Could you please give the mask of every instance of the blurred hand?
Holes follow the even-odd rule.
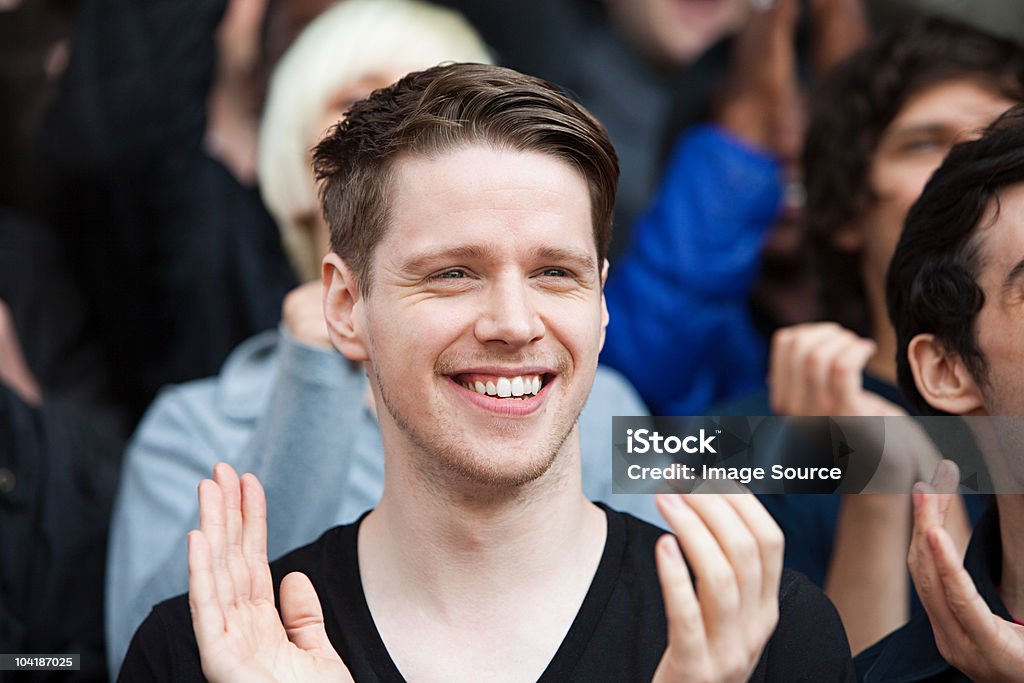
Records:
[[[907,414],[902,408],[863,388],[862,371],[877,348],[873,341],[858,336],[834,322],[803,324],[780,329],[774,335],[771,342],[768,383],[772,410],[780,416],[902,416]]]
[[[768,384],[772,411],[778,415],[795,416],[829,415],[838,416],[903,416],[907,413],[894,403],[873,392],[864,390],[862,375],[868,360],[877,348],[873,341],[859,337],[835,323],[808,323],[778,330],[772,338],[768,366]]]
[[[978,593],[972,579],[963,566],[963,548],[957,546],[944,527],[947,515],[957,496],[955,492],[960,476],[954,463],[945,460],[930,484],[920,483],[915,486],[913,535],[908,558],[908,565],[916,588],[931,623],[937,647],[943,658],[973,681],[983,683],[993,681],[1018,681],[1024,666],[1024,627],[996,616]]]
[[[799,0],[775,0],[763,3],[764,9],[753,11],[736,39],[727,85],[717,105],[714,119],[725,129],[749,144],[772,152],[784,162],[796,162],[800,157],[806,117],[804,95],[798,76],[795,37],[801,10]],[[818,75],[824,74],[867,41],[868,24],[861,0],[812,0],[809,5],[812,23],[812,67]]]
[[[781,576],[784,539],[782,532],[754,496],[749,494],[707,494],[683,495],[662,493],[657,499],[659,510],[675,535],[664,535],[656,545],[656,559],[668,623],[668,645],[654,676],[654,683],[678,683],[702,681],[740,682],[748,680],[778,622],[778,595]],[[689,567],[693,570],[697,585],[691,580]]]
[[[215,77],[207,99],[207,123],[203,144],[207,153],[225,166],[239,182],[245,185],[255,185],[258,159],[258,128],[265,74],[262,69],[260,54],[260,35],[268,0],[228,0],[227,7],[216,32],[217,60]]]
[[[725,129],[750,145],[771,151],[784,160],[799,157],[803,131],[803,101],[797,76],[794,40],[799,11],[798,0],[779,0],[768,9],[751,13],[747,23],[736,38],[729,77],[714,118]]]
[[[204,479],[199,486],[200,530],[189,533],[189,602],[204,675],[212,682],[293,681],[334,681],[352,683],[353,678],[326,636],[322,609],[310,579],[296,571],[283,578],[280,593],[281,615],[275,608],[273,588],[266,547],[266,508],[263,490],[255,476],[246,473],[240,481],[231,466],[220,462],[214,469],[214,481]]]
[[[42,400],[41,390],[24,357],[9,308],[4,300],[0,299],[0,380],[16,393],[29,405],[38,406]]]
[[[301,285],[287,294],[284,300],[282,312],[282,317],[285,327],[299,342],[313,347],[332,348],[323,311],[322,286],[318,280]]]
[[[813,24],[812,45],[812,55],[814,67],[817,74],[824,75],[868,41],[870,32],[866,9],[861,0],[810,0],[809,5]]]

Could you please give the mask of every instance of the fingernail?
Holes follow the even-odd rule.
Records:
[[[659,494],[659,497],[663,503],[670,508],[679,509],[683,507],[683,502],[679,494]]]
[[[682,559],[681,551],[678,542],[674,536],[665,536],[666,539],[660,543],[660,550],[665,557],[669,559]]]

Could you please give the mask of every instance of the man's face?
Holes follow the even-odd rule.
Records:
[[[1024,184],[1011,187],[1000,193],[998,214],[994,202],[980,223],[978,235],[980,242],[980,271],[977,282],[984,292],[985,302],[974,321],[978,347],[986,361],[987,368],[984,379],[979,385],[985,412],[991,415],[1024,416],[1024,305]]]
[[[607,318],[602,292],[603,272],[596,253],[587,183],[577,170],[552,156],[469,145],[434,157],[407,157],[395,165],[390,226],[373,254],[371,291],[354,307],[367,350],[371,379],[388,453],[409,453],[420,471],[460,482],[508,489],[543,476],[564,446],[574,447],[576,419],[591,388]]]
[[[992,121],[1012,106],[1014,102],[971,80],[959,79],[944,82],[926,89],[911,97],[882,135],[875,153],[870,170],[870,182],[878,199],[856,227],[860,232],[865,277],[869,282],[882,283],[910,207],[920,195],[927,181],[940,164],[954,143],[977,135]]]

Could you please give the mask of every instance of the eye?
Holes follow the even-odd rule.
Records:
[[[437,280],[452,280],[463,279],[467,277],[467,273],[460,269],[449,269],[435,274],[430,278]]]
[[[917,153],[930,152],[938,150],[942,150],[948,147],[948,143],[932,138],[911,139],[903,144],[902,151],[910,153]]]
[[[549,267],[551,268],[546,268],[541,271],[541,275],[545,277],[553,277],[557,278],[566,277],[571,277],[571,274],[566,270],[561,268],[553,267]]]

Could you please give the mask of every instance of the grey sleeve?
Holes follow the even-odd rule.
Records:
[[[161,393],[140,425],[127,451],[122,471],[122,478],[114,508],[108,552],[105,603],[108,666],[112,675],[117,672],[134,632],[156,603],[187,590],[187,556],[185,538],[187,532],[198,525],[197,485],[202,478],[210,476],[213,465],[224,457],[225,443],[205,433],[195,412],[205,403],[204,393],[213,391],[212,382],[194,384],[196,391],[173,387]]]
[[[379,443],[376,423],[367,411],[364,401],[367,382],[364,372],[333,349],[314,348],[297,342],[282,326],[280,330],[279,363],[268,406],[244,450],[243,459],[251,463],[266,492],[268,511],[268,554],[271,559],[316,539],[325,529],[354,519],[378,501],[383,481],[382,452],[360,447],[369,441]]]
[[[631,384],[618,372],[606,366],[598,366],[591,394],[579,418],[583,490],[588,499],[605,503],[617,510],[629,513],[652,524],[664,527],[664,522],[656,508],[653,494],[613,494],[612,470],[612,416],[649,416],[649,411]]]

